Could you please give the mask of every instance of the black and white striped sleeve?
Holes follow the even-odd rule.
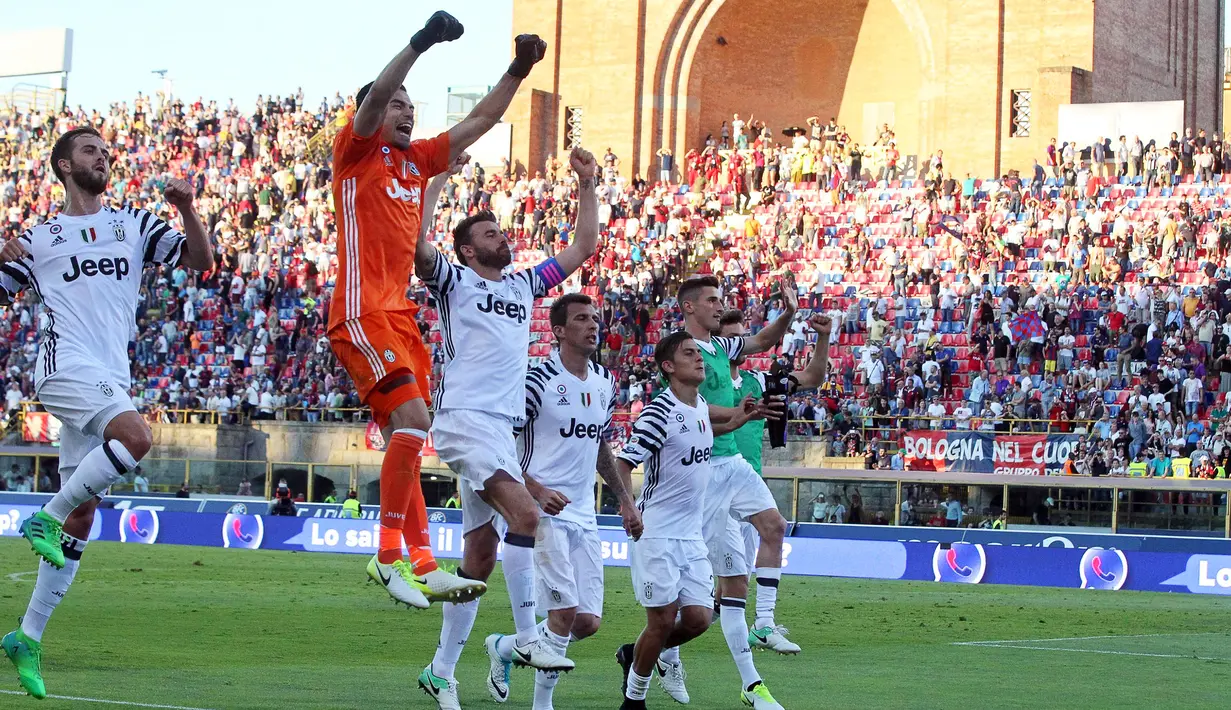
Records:
[[[644,408],[633,425],[630,439],[617,456],[634,467],[643,463],[653,455],[661,450],[667,439],[668,416],[671,408],[669,403],[664,398],[660,397]]]
[[[161,219],[144,209],[127,208],[126,210],[137,227],[143,251],[143,263],[176,266],[182,257],[186,237]]]
[[[609,381],[610,389],[606,419],[604,427],[604,438],[609,440],[615,436],[612,424],[619,393],[619,389],[618,380],[605,368],[598,366],[604,376]]]
[[[11,304],[23,290],[31,286],[34,279],[32,256],[26,256],[0,265],[0,304]],[[28,249],[31,243],[30,231],[28,230],[17,238],[23,240]],[[33,284],[37,292],[37,283]]]
[[[462,268],[451,263],[437,250],[435,254],[435,260],[431,269],[424,281],[428,288],[434,295],[441,296],[450,293],[458,283],[461,276]]]
[[[712,336],[711,341],[715,347],[719,348],[726,352],[729,360],[737,360],[743,352],[744,346],[744,338],[740,337],[732,338],[717,336]]]
[[[514,427],[514,437],[520,440],[522,452],[520,462],[523,472],[530,469],[534,453],[534,428],[542,406],[543,398],[549,378],[548,374],[541,365],[528,371],[525,384],[525,414],[524,419]]]

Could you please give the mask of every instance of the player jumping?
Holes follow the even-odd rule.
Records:
[[[631,472],[637,465],[644,465],[643,483],[638,505],[643,517],[643,532],[631,545],[630,562],[635,598],[646,610],[647,624],[635,643],[622,646],[616,654],[625,672],[623,710],[644,710],[647,689],[663,648],[677,648],[702,634],[709,626],[715,582],[702,531],[702,501],[711,476],[711,459],[714,436],[737,429],[756,411],[752,400],[711,420],[710,408],[698,389],[707,376],[699,344],[686,332],[680,331],[663,338],[655,348],[655,361],[669,385],[638,415],[628,444],[618,456],[619,472],[626,481],[631,481]],[[760,682],[756,691],[750,690],[744,697],[771,697]]]
[[[598,347],[599,317],[591,299],[584,294],[568,294],[553,301],[549,321],[559,347],[550,358],[530,370],[526,378],[525,419],[517,434],[522,454],[520,464],[528,488],[545,515],[538,519],[534,559],[537,584],[537,609],[547,617],[539,632],[560,655],[565,655],[571,639],[580,640],[597,633],[601,620],[604,594],[602,553],[595,510],[595,469],[619,502],[625,530],[634,538],[641,534],[640,514],[617,469],[615,457],[607,444],[619,386],[609,371],[591,360]],[[491,666],[487,688],[497,702],[506,702],[509,696],[509,674],[515,637],[494,633],[485,640]],[[533,710],[550,710],[558,672],[536,672]]]
[[[525,382],[533,303],[577,270],[596,251],[598,230],[595,157],[578,147],[569,158],[579,180],[579,203],[576,229],[569,247],[535,267],[504,274],[513,260],[507,239],[493,213],[484,211],[463,219],[453,231],[454,253],[460,265],[450,263],[433,247],[427,226],[421,231],[415,266],[439,306],[445,361],[436,397],[437,413],[432,428],[436,453],[458,477],[463,517],[464,551],[459,576],[486,581],[494,568],[498,544],[497,515],[505,521],[503,567],[512,607],[516,635],[511,654],[514,663],[547,671],[570,671],[575,665],[541,637],[536,626],[533,557],[540,510],[525,484],[514,437],[514,428],[525,416]],[[440,642],[433,662],[419,675],[419,684],[444,710],[460,709],[454,670],[477,614],[478,600],[445,604]],[[426,199],[430,211],[448,177],[433,179]],[[535,38],[534,57],[542,58],[546,44]],[[511,73],[521,60],[521,45]]]
[[[370,578],[383,586],[396,601],[424,609],[433,601],[474,599],[487,589],[480,580],[462,578],[438,568],[431,549],[425,503],[420,484],[420,455],[428,430],[430,358],[416,324],[417,305],[405,297],[407,280],[413,270],[422,212],[422,192],[429,178],[446,170],[453,160],[501,119],[521,81],[541,55],[537,38],[517,38],[517,57],[509,71],[464,120],[432,139],[411,141],[415,110],[402,83],[419,56],[437,43],[456,40],[464,34],[461,23],[444,11],[435,13],[373,81],[357,92],[355,117],[335,137],[333,147],[334,197],[338,212],[338,272],[328,324],[332,349],[351,377],[360,396],[369,407],[388,444],[380,473],[380,528],[378,550],[366,569]],[[410,565],[403,558],[403,539],[409,551]]]
[[[10,241],[0,251],[0,303],[10,303],[18,292],[31,287],[42,304],[35,382],[36,395],[45,409],[62,422],[59,467],[62,487],[45,506],[22,524],[21,531],[41,559],[33,594],[20,628],[6,635],[0,644],[17,669],[22,688],[37,699],[47,696],[41,672],[42,635],[52,613],[66,594],[77,572],[101,496],[134,469],[152,446],[152,432],[127,395],[131,383],[128,343],[134,331],[142,271],[146,264],[209,271],[214,262],[208,233],[194,209],[192,188],[185,180],[169,179],[164,192],[165,201],[180,212],[186,235],[144,209],[104,207],[102,197],[110,180],[110,154],[100,134],[90,127],[65,132],[54,144],[50,161],[53,172],[64,185],[67,201],[57,216]]]

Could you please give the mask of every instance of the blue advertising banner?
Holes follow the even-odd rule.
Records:
[[[1231,554],[1183,551],[1151,551],[1108,545],[1081,545],[1077,543],[1133,540],[1125,536],[1051,536],[1052,540],[1023,537],[1012,543],[1006,536],[993,541],[969,535],[966,540],[928,540],[854,539],[878,528],[866,526],[829,526],[847,536],[791,536],[784,545],[784,573],[874,579],[899,579],[971,584],[1008,584],[1090,589],[1183,592],[1231,596]],[[376,550],[378,524],[366,520],[276,517],[245,513],[191,513],[135,507],[100,510],[90,538],[134,544],[175,544],[235,548],[371,554]],[[446,522],[429,524],[435,554],[441,558],[460,558],[463,545],[460,524]],[[599,530],[605,566],[628,566],[630,542],[622,530],[604,527]],[[20,521],[38,509],[33,505],[0,506],[0,536],[17,536]],[[894,534],[921,529],[897,528]]]

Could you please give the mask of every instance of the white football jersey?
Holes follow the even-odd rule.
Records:
[[[702,540],[702,499],[710,477],[710,465],[713,437],[706,400],[698,394],[696,408],[682,403],[668,387],[645,407],[633,425],[631,438],[618,457],[634,466],[644,464],[644,480],[638,503],[644,526],[643,538],[670,538],[680,540]]]
[[[535,269],[525,269],[504,276],[500,282],[486,281],[469,268],[451,263],[437,251],[436,261],[426,283],[437,302],[444,355],[444,363],[434,399],[437,410],[460,409],[479,410],[517,420],[524,418],[525,381],[520,374],[527,371],[532,307],[535,299],[546,295],[547,287]]]
[[[557,349],[549,359],[528,371],[525,382],[525,423],[517,430],[521,469],[546,486],[561,491],[571,502],[555,518],[597,530],[595,507],[596,465],[599,447],[609,436],[619,385],[606,368],[590,361],[586,380],[581,380],[562,366]]]
[[[185,236],[146,210],[129,208],[118,209],[104,208],[95,214],[84,216],[59,215],[19,236],[31,255],[0,266],[0,300],[9,300],[26,287],[34,290],[42,303],[39,325],[39,352],[35,373],[36,388],[47,376],[88,364],[109,374],[115,383],[126,388],[130,385],[130,363],[127,344],[133,339],[142,272],[146,264],[177,265],[182,255]]]

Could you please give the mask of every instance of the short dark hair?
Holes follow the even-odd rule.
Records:
[[[66,177],[58,165],[59,160],[71,159],[71,154],[77,138],[86,135],[93,136],[102,140],[101,134],[93,128],[88,126],[72,129],[62,134],[57,140],[53,148],[50,159],[53,171],[58,180],[62,183],[66,183]]]
[[[375,82],[369,82],[360,88],[356,93],[356,110],[360,107],[370,92]],[[406,91],[405,85],[401,85],[397,88]]]
[[[721,316],[719,322],[719,327],[737,324],[743,324],[745,319],[744,314],[740,309],[727,309]]]
[[[593,305],[593,300],[587,295],[580,293],[570,293],[562,296],[554,301],[550,309],[549,316],[549,322],[551,327],[565,327],[568,317],[568,307],[575,304],[578,305],[589,306]]]
[[[456,259],[464,266],[468,265],[466,259],[461,252],[461,247],[471,243],[470,229],[475,224],[483,222],[491,222],[500,223],[492,210],[483,210],[462,220],[453,230],[454,250]]]
[[[688,279],[681,284],[677,292],[677,301],[681,304],[687,301],[690,302],[697,297],[701,289],[708,287],[718,289],[720,284],[715,276],[699,276]]]
[[[654,351],[654,360],[664,378],[668,376],[663,367],[664,363],[673,359],[680,346],[686,341],[693,338],[687,331],[680,330],[670,334],[660,340]]]

